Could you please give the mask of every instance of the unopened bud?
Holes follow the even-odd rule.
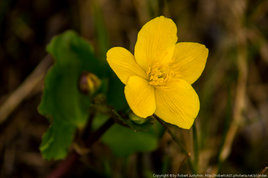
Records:
[[[91,95],[95,93],[99,88],[101,84],[101,80],[94,74],[89,72],[83,72],[80,77],[79,82],[79,88],[82,93]]]

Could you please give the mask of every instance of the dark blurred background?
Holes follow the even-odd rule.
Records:
[[[97,56],[104,58],[101,49],[116,46],[122,46],[133,51],[139,29],[148,21],[154,17],[162,15],[172,18],[177,25],[179,41],[185,41],[198,42],[206,45],[210,49],[206,67],[200,79],[193,85],[200,97],[201,107],[199,115],[196,121],[198,131],[199,147],[199,173],[238,173],[249,174],[265,172],[268,165],[268,11],[268,0],[262,0],[130,0],[60,0],[56,1],[48,0],[0,0],[0,177],[45,177],[56,167],[59,161],[47,161],[43,160],[38,148],[43,134],[49,125],[47,120],[38,114],[37,107],[41,99],[43,84],[42,78],[53,61],[47,55],[45,48],[52,38],[68,29],[73,29],[94,45]],[[101,142],[94,146],[90,155],[80,160],[68,173],[68,177],[106,177],[152,177],[152,173],[172,173],[187,172],[183,155],[168,134],[164,134],[159,143],[159,148],[151,153],[138,153],[127,158],[116,158]],[[177,135],[184,140],[188,148],[192,148],[191,132],[179,129],[171,128]]]

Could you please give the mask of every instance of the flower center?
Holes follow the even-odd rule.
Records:
[[[147,74],[149,82],[150,85],[157,86],[161,86],[165,85],[167,81],[169,78],[171,72],[170,71],[168,67],[169,66],[162,66],[157,64],[155,65],[154,65],[148,69]]]

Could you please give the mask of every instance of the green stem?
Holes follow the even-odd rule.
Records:
[[[106,115],[110,116],[111,118],[112,119],[117,123],[125,127],[131,128],[130,127],[130,126],[123,122],[123,118],[122,117],[117,111],[112,108],[111,108],[105,104],[92,104],[91,108],[92,107],[96,112],[99,112]]]
[[[194,167],[195,173],[198,173],[198,169],[199,155],[198,140],[197,132],[196,123],[194,123],[192,128],[193,130],[193,136],[194,152]]]
[[[172,132],[168,127],[165,122],[162,121],[158,116],[154,115],[152,117],[158,121],[166,130],[175,142],[179,147],[184,154],[185,154],[187,158],[190,158],[191,157],[191,153],[187,151],[183,145],[179,140]],[[195,172],[194,169],[191,159],[187,159],[188,161],[189,166],[192,172]]]

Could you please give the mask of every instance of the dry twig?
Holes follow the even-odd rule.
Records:
[[[2,124],[8,117],[17,107],[25,98],[27,98],[42,81],[45,74],[48,68],[52,63],[52,59],[51,56],[47,55],[35,69],[26,79],[14,92],[10,94],[10,95],[6,100],[0,107],[0,124]]]

